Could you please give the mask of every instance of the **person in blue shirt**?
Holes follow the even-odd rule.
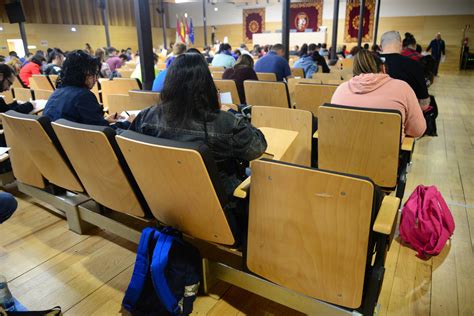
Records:
[[[316,64],[311,55],[308,54],[308,46],[309,45],[305,44],[304,45],[303,44],[299,53],[300,58],[294,63],[293,67],[296,68],[301,68],[303,69],[305,74],[305,78],[312,78],[312,75],[318,71],[318,68]]]
[[[163,89],[164,84],[168,68],[176,57],[186,52],[186,45],[182,43],[176,43],[173,47],[173,49],[172,56],[169,57],[166,62],[166,69],[163,70],[159,72],[155,79],[153,83],[152,90],[154,92],[161,92]]]
[[[275,44],[267,54],[259,59],[256,63],[254,68],[256,72],[269,73],[275,73],[278,81],[283,81],[284,78],[291,76],[291,71],[289,66],[288,61],[283,58],[284,54],[284,50],[283,45],[279,44]]]
[[[222,44],[220,44],[218,53],[215,55],[212,61],[212,66],[217,67],[231,68],[235,65],[236,60],[232,54],[232,49],[230,45],[226,43]]]
[[[437,33],[436,37],[430,43],[426,50],[427,52],[431,50],[432,52],[432,56],[435,61],[434,75],[437,76],[438,74],[438,70],[440,62],[443,54],[444,57],[445,53],[445,44],[444,40],[441,39],[441,34]]]
[[[59,84],[59,88],[55,90],[46,103],[43,115],[53,121],[63,118],[75,122],[84,124],[110,126],[114,128],[128,129],[130,123],[135,117],[130,115],[129,121],[118,122],[121,117],[115,113],[104,117],[102,108],[98,102],[94,94],[90,91],[96,83],[100,71],[101,61],[81,50],[76,50],[69,53],[63,65],[63,69],[58,80]]]

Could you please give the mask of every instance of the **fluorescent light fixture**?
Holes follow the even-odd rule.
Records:
[[[0,32],[4,30],[3,26],[0,26]]]
[[[186,13],[184,15],[186,19],[188,16],[188,14]]]
[[[69,29],[73,32],[76,32],[77,30],[77,28],[75,27],[71,27],[71,29]]]
[[[28,45],[28,49],[37,49],[37,46],[33,45]]]

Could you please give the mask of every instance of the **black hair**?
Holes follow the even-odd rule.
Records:
[[[316,44],[312,43],[309,45],[308,46],[308,52],[312,52],[316,50],[317,46]]]
[[[13,56],[17,57],[18,56],[16,51],[10,51],[9,54],[9,56]]]
[[[416,46],[416,39],[413,37],[408,37],[403,40],[403,47],[407,47],[412,45],[415,46]]]
[[[192,53],[201,54],[201,53],[198,49],[194,48],[191,48],[187,49],[186,53]]]
[[[173,62],[168,68],[161,97],[165,120],[170,124],[177,126],[188,126],[194,121],[212,121],[216,117],[220,110],[217,90],[210,72],[207,62],[201,54],[191,53],[185,53],[176,57]]]
[[[50,63],[56,58],[59,56],[64,55],[64,53],[61,49],[57,48],[55,48],[51,50],[48,55],[48,59],[47,62]]]
[[[231,50],[231,46],[229,44],[225,43],[221,44],[220,43],[218,54],[223,53],[221,52],[226,51]]]
[[[275,51],[279,50],[283,51],[284,49],[283,45],[281,44],[276,44],[272,46],[271,46],[270,50]]]
[[[32,62],[40,66],[42,66],[42,62],[46,60],[45,59],[44,56],[37,54],[36,54],[31,58],[30,62]]]
[[[110,56],[111,53],[118,52],[118,50],[116,48],[112,47],[111,47],[107,49],[107,52]]]
[[[82,50],[74,50],[67,54],[66,59],[63,65],[62,71],[60,75],[59,80],[61,86],[67,86],[86,87],[85,81],[87,76],[92,75],[96,76],[100,73],[101,61],[97,58],[92,56]]]
[[[120,54],[119,57],[121,59],[128,60],[128,56],[125,54]]]
[[[307,55],[308,53],[308,46],[307,44],[303,44],[300,49],[298,53],[298,56],[302,57],[303,56]]]
[[[2,80],[0,82],[0,92],[4,92],[2,91],[3,89],[5,80],[15,75],[15,74],[14,70],[8,65],[6,64],[0,64],[0,74],[4,75],[3,76]]]
[[[368,50],[370,47],[371,46],[367,43],[366,42],[363,46],[364,49]]]

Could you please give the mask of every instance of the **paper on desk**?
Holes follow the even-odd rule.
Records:
[[[6,153],[10,150],[10,147],[0,147],[0,156]]]
[[[124,110],[120,115],[121,116],[127,118],[132,115],[133,115],[137,116],[140,112],[140,110],[132,110],[128,111],[125,112]]]
[[[233,104],[232,100],[232,96],[230,92],[222,92],[224,93],[219,93],[220,95],[220,100],[221,104]]]
[[[30,113],[32,114],[40,112],[40,111],[44,110],[45,106],[47,102],[47,100],[43,100],[39,99],[41,100],[37,100],[31,101],[31,102],[34,107],[32,111]]]

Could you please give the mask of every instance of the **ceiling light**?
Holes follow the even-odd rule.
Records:
[[[215,6],[214,11],[216,11],[217,13],[218,9],[217,6],[216,8]]]
[[[0,26],[0,31],[3,31],[4,30],[3,26]]]
[[[71,29],[69,29],[73,32],[76,32],[77,30],[77,28],[75,27],[71,27]]]

